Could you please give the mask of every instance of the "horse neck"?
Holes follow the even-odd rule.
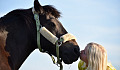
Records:
[[[16,23],[14,23],[14,21],[7,22],[3,20],[6,25],[9,25],[9,27],[6,26],[6,31],[8,31],[6,42],[6,47],[5,45],[6,52],[8,52],[10,56],[8,58],[8,62],[12,70],[18,70],[19,68],[25,60],[30,54],[31,52],[37,48],[36,45],[36,30],[34,22],[34,18],[29,16],[31,15],[33,16],[32,12],[29,12],[33,10],[30,9],[25,11],[28,12],[27,15],[20,15],[19,12],[15,14],[19,14],[21,18],[21,19],[15,19]],[[9,19],[13,20],[15,20],[13,19],[17,17],[14,16],[7,16],[12,18]],[[6,24],[6,23],[10,23],[11,24]],[[22,18],[24,20],[21,20]],[[21,28],[23,29],[18,29]],[[22,24],[24,25],[21,25]]]

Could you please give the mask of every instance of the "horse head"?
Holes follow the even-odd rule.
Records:
[[[34,3],[34,8],[35,12],[39,14],[39,16],[40,24],[50,31],[50,32],[58,38],[59,38],[64,35],[68,33],[62,25],[60,21],[58,19],[60,16],[60,12],[58,10],[51,6],[50,5],[42,6],[40,4],[38,1],[39,0],[35,0]],[[80,50],[78,45],[75,39],[70,39],[72,40],[66,41],[59,47],[59,56],[63,61],[63,62],[67,64],[71,64],[72,63],[78,59],[80,51],[79,53],[79,49]],[[48,52],[48,53],[53,55],[56,56],[56,46],[49,41],[42,35],[40,37],[40,41],[41,47],[43,50]]]

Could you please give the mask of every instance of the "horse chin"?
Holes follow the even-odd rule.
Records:
[[[72,61],[66,56],[65,55],[63,59],[62,57],[63,62],[66,64],[71,64],[75,61]]]
[[[74,55],[74,57],[73,57],[69,55],[64,55],[66,54],[62,55],[62,59],[65,64],[71,64],[76,61],[78,60],[79,56],[78,55]]]
[[[64,60],[63,58],[63,62],[66,64],[72,64],[74,62],[71,62],[68,58],[65,58]]]

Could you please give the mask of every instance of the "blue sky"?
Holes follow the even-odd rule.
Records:
[[[40,0],[38,1],[42,4],[40,5],[52,5],[60,11],[62,16],[59,20],[61,21],[66,30],[76,36],[78,44],[79,44],[81,49],[85,49],[83,48],[90,42],[95,42],[99,44],[100,44],[106,48],[108,55],[108,62],[111,62],[114,67],[118,70],[120,70],[120,64],[119,66],[120,60],[120,53],[119,55],[120,47],[120,0]],[[50,56],[45,53],[41,53],[37,50],[35,50],[27,59],[24,63],[20,69],[21,70],[59,70],[59,68],[55,65],[52,62]],[[24,8],[24,9],[31,8],[33,5],[33,1],[35,0],[0,0],[0,17],[1,17],[12,10]],[[69,65],[64,64],[64,70],[77,70],[77,65],[79,60]]]

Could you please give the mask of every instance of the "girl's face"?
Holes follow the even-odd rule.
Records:
[[[80,59],[86,63],[87,64],[88,64],[87,53],[87,45],[84,50],[81,50],[80,57]]]

